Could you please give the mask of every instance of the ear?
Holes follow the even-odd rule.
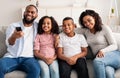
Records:
[[[74,24],[74,27],[77,28],[77,26],[78,25]]]
[[[36,13],[36,19],[38,17],[38,13]]]

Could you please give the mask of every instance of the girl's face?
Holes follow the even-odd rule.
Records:
[[[72,20],[65,20],[63,23],[63,27],[62,25],[63,31],[67,34],[69,34],[74,32],[75,25],[74,25]]]
[[[43,29],[45,33],[51,33],[52,25],[51,19],[49,18],[45,18],[42,25],[42,29]]]
[[[83,23],[87,28],[92,29],[93,29],[95,25],[95,21],[94,17],[93,17],[89,15],[85,16],[83,18]]]

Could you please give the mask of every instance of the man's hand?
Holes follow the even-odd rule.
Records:
[[[14,45],[16,40],[17,39],[23,36],[25,34],[21,31],[17,31],[15,30],[11,36],[8,40],[8,41],[10,45]]]

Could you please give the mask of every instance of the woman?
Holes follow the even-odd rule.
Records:
[[[93,10],[87,10],[83,12],[82,13],[79,18],[79,23],[81,24],[82,28],[79,33],[83,33],[85,36],[87,40],[89,46],[90,46],[95,57],[95,60],[94,58],[93,62],[95,73],[95,78],[115,78],[114,74],[114,70],[119,68],[120,66],[120,52],[118,51],[117,50],[117,44],[113,36],[111,29],[107,26],[103,25],[102,22],[101,18],[98,13],[97,13]]]

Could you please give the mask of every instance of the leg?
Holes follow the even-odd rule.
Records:
[[[71,66],[64,61],[63,60],[59,60],[59,66],[60,78],[70,78],[71,70],[72,70]]]
[[[17,59],[12,58],[8,58],[4,57],[6,58],[1,58],[0,61],[0,78],[4,78],[4,75],[7,73],[17,69],[18,65]]]
[[[105,64],[97,58],[96,57],[93,61],[94,72],[95,74],[94,73],[95,77],[96,78],[106,78],[105,71]]]
[[[58,61],[57,60],[53,61],[53,62],[49,67],[51,75],[51,78],[59,78],[59,72]]]
[[[115,78],[114,73],[115,73],[115,69],[114,68],[110,66],[106,66],[106,77],[109,78]]]
[[[106,55],[102,58],[98,58],[98,57],[94,59],[93,63],[94,67],[95,73],[96,78],[106,78],[106,74],[105,69],[106,66],[110,66],[117,69],[118,68],[120,67],[120,57],[119,59],[120,55],[120,52],[118,51],[111,51],[113,52],[108,52],[104,54]]]
[[[20,65],[20,69],[26,72],[27,73],[27,77],[25,78],[39,78],[40,74],[40,66],[38,62],[35,58],[19,58],[19,62],[22,63]]]
[[[77,73],[78,77],[79,78],[89,78],[87,66],[86,62],[84,58],[80,58],[76,61],[78,62],[74,65],[74,67]]]
[[[41,78],[50,78],[49,67],[44,61],[40,60],[39,59],[39,63],[41,68]]]

